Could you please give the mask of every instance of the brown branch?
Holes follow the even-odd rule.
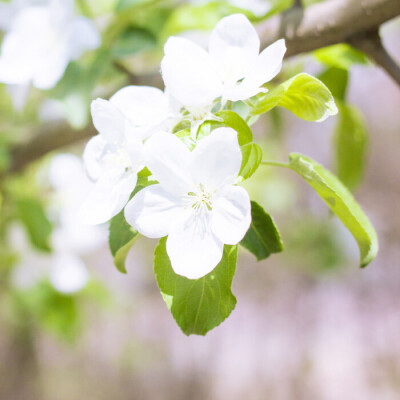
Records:
[[[282,27],[280,16],[272,18],[260,24],[257,29],[262,41],[262,47],[266,47],[278,39],[284,37],[288,49],[286,55],[288,57],[315,50],[322,47],[345,42],[353,36],[377,28],[383,23],[400,15],[400,0],[328,0],[309,7],[300,13],[297,7],[292,8],[288,13],[286,20],[291,14],[292,24]]]
[[[339,43],[350,42],[355,46],[361,48],[380,65],[384,65],[386,70],[398,81],[398,68],[382,46],[374,48],[373,53],[367,47],[371,45],[371,41],[359,40],[366,32],[377,31],[381,24],[400,15],[400,0],[328,0],[312,6],[304,10],[297,5],[286,12],[282,17],[274,17],[259,25],[258,29],[262,42],[262,47],[265,47],[281,37],[285,37],[288,50],[285,56],[291,56],[315,50],[319,48]],[[42,132],[33,138],[27,143],[16,148],[12,152],[12,163],[8,172],[17,172],[23,170],[27,165],[49,152],[88,138],[96,132],[90,127],[80,131],[75,131],[66,124],[47,125]],[[151,80],[141,79],[141,82],[135,84],[152,84]]]
[[[66,123],[58,123],[48,124],[41,128],[39,133],[35,135],[27,142],[21,145],[16,146],[12,151],[11,157],[12,161],[8,171],[12,173],[22,171],[26,166],[50,152],[66,146],[74,144],[89,138],[96,134],[96,130],[91,126],[79,131],[75,130]]]
[[[382,43],[378,30],[374,29],[374,30],[367,32],[361,34],[353,37],[348,40],[349,43],[366,54],[377,64],[381,66],[393,79],[400,87],[400,67],[387,52]]]

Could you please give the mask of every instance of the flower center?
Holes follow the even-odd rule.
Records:
[[[188,193],[184,201],[184,207],[187,208],[191,207],[194,215],[203,215],[208,212],[212,211],[213,203],[212,199],[213,193],[205,188],[203,184],[200,184],[196,190]]]
[[[107,163],[108,161],[112,166],[112,167],[117,169],[126,173],[128,173],[133,170],[132,169],[132,162],[127,151],[123,148],[119,148],[119,149],[113,151],[106,154]]]

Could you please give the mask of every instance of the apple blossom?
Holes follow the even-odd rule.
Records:
[[[124,114],[124,115],[131,123],[135,127],[135,131],[144,139],[148,137],[153,133],[159,130],[167,129],[171,125],[170,123],[177,113],[167,94],[157,88],[148,86],[128,86],[119,90],[110,98],[110,102]]]
[[[261,86],[276,76],[280,71],[284,54],[286,50],[284,39],[277,41],[265,49],[259,55],[260,41],[256,31],[247,18],[241,14],[235,14],[224,18],[219,21],[211,34],[209,42],[208,51],[187,39],[179,37],[170,37],[165,46],[165,55],[161,64],[161,70],[166,87],[170,94],[175,98],[189,111],[199,118],[211,110],[213,103],[217,98],[221,97],[223,102],[227,100],[235,101],[247,99],[267,90]]]
[[[141,154],[142,142],[156,131],[169,126],[172,115],[168,98],[162,91],[156,88],[145,86],[128,86],[115,93],[109,101],[98,99],[92,102],[91,111],[94,124],[100,134],[90,140],[87,145],[84,154],[84,160],[89,176],[95,184],[82,207],[82,217],[87,223],[94,224],[106,222],[123,209],[136,185],[137,179],[137,174],[144,166]]]
[[[87,142],[83,157],[87,172],[94,185],[84,202],[81,209],[82,218],[86,223],[95,224],[106,222],[123,209],[136,185],[137,179],[137,174],[143,167],[141,156],[142,141],[129,120],[113,103],[102,99],[98,99],[92,102],[91,111],[94,125],[100,133]]]
[[[209,273],[221,260],[224,244],[236,244],[243,238],[249,227],[251,219],[249,197],[245,189],[234,185],[241,166],[242,157],[235,130],[229,128],[217,128],[208,136],[198,141],[192,153],[175,135],[163,132],[154,135],[144,144],[144,151],[146,164],[159,184],[152,185],[143,189],[130,200],[125,209],[126,220],[143,235],[152,238],[158,238],[168,235],[167,250],[173,268],[176,273],[191,279],[199,278]]]
[[[84,51],[97,48],[100,44],[100,35],[92,22],[86,18],[79,16],[74,16],[73,8],[75,3],[71,0],[52,0],[46,5],[35,5],[22,8],[16,16],[3,40],[0,57],[0,81],[9,84],[31,84],[40,89],[49,89],[55,86],[63,74],[69,62],[80,57]]]

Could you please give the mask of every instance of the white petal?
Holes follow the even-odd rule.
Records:
[[[231,128],[216,128],[210,135],[199,141],[192,153],[192,159],[191,170],[193,178],[197,184],[201,183],[209,190],[215,190],[225,185],[233,183],[237,177],[240,170],[242,160],[242,156],[237,137],[237,132]]]
[[[212,220],[212,231],[223,243],[233,245],[241,241],[249,228],[251,221],[251,208],[249,196],[245,189],[241,187],[231,185],[225,187],[222,191],[218,193],[218,197],[213,201]]]
[[[223,243],[210,232],[204,231],[199,228],[193,217],[188,220],[184,229],[170,234],[167,239],[167,251],[174,272],[190,279],[198,279],[208,274],[215,268],[222,258],[223,252]]]
[[[128,86],[118,91],[110,98],[110,102],[115,106],[128,118],[132,121],[135,126],[144,127],[151,127],[159,124],[168,117],[169,111],[167,98],[161,90],[157,88],[146,86]]]
[[[209,49],[211,57],[217,62],[220,67],[221,76],[225,84],[229,86],[234,84],[239,80],[244,78],[250,71],[256,60],[259,53],[260,41],[256,31],[247,18],[242,14],[234,14],[220,20],[213,31],[210,38]]]
[[[144,145],[145,163],[156,179],[166,191],[176,196],[186,195],[192,186],[189,169],[191,154],[188,148],[184,145],[182,141],[174,135],[169,133],[161,132],[155,134],[148,139]]]
[[[166,86],[171,95],[187,107],[196,108],[201,108],[210,105],[215,99],[221,95],[222,87],[222,83],[217,73],[216,67],[212,61],[208,53],[198,45],[184,38],[170,37],[165,46],[165,56],[162,61],[161,66],[162,75]]]
[[[84,288],[88,282],[89,278],[88,270],[82,260],[78,257],[72,254],[57,254],[54,258],[53,264],[50,275],[50,280],[54,288],[60,292],[67,294],[76,292]]]
[[[70,59],[76,59],[80,57],[86,50],[92,50],[97,48],[100,46],[101,42],[100,34],[99,33],[92,21],[84,17],[76,17],[70,25],[69,25],[67,34],[68,36],[67,43],[69,50],[69,55]]]
[[[166,192],[160,185],[156,184],[143,189],[132,198],[128,203],[125,209],[125,217],[128,223],[141,233],[141,234],[150,238],[159,238],[168,235],[176,222],[180,220],[181,215],[184,211],[179,199]]]
[[[97,135],[89,140],[85,148],[83,155],[84,164],[89,176],[93,180],[98,180],[101,174],[102,170],[101,160],[106,150],[108,144],[101,135]]]
[[[42,58],[39,66],[35,70],[32,83],[35,87],[39,89],[46,90],[53,88],[61,78],[65,71],[70,60],[66,49],[61,44],[60,47],[51,52]]]
[[[261,92],[267,92],[267,89],[258,86],[244,85],[242,81],[242,83],[233,87],[228,87],[224,88],[223,97],[226,100],[234,101],[246,100],[256,95]]]
[[[5,3],[0,3],[0,30],[5,31],[7,31],[10,27],[16,10],[13,4]]]
[[[125,176],[116,178],[114,177],[104,176],[94,184],[92,189],[85,200],[80,211],[82,221],[87,224],[100,224],[106,222],[121,211],[128,201],[130,196],[136,185],[137,179],[137,173],[130,173]]]
[[[243,87],[257,88],[274,78],[281,70],[283,58],[286,51],[285,40],[281,39],[272,44],[262,51],[249,74],[242,82]]]
[[[96,128],[100,133],[104,139],[111,143],[114,142],[120,142],[124,139],[125,121],[125,116],[120,112],[118,108],[114,106],[111,102],[99,98],[91,102],[91,112],[93,123]]]

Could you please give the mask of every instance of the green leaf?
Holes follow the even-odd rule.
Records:
[[[261,114],[266,112],[277,106],[286,108],[297,116],[308,121],[323,121],[328,117],[337,113],[337,109],[332,95],[327,87],[320,81],[316,78],[305,73],[301,73],[263,94],[258,96],[249,104],[254,108],[250,111],[254,115]]]
[[[349,75],[348,71],[344,69],[334,67],[330,67],[320,74],[318,77],[329,89],[334,97],[343,101],[345,99],[347,90]]]
[[[254,143],[249,143],[241,147],[242,157],[242,163],[241,168],[239,174],[243,179],[247,179],[252,176],[259,166],[261,162],[262,158],[262,149],[258,144]]]
[[[112,254],[114,258],[114,263],[118,270],[122,273],[127,273],[125,266],[126,257],[129,251],[138,238],[140,234],[132,228],[126,221],[124,215],[123,209],[121,212],[111,219],[109,230],[109,246]]]
[[[154,48],[157,44],[157,40],[152,33],[147,30],[133,27],[129,27],[129,28],[125,30],[115,43],[112,49],[112,55],[117,58],[123,57]]]
[[[231,246],[225,245],[222,259],[215,269],[207,275],[199,279],[191,280],[174,273],[166,249],[166,238],[162,238],[156,248],[154,265],[157,282],[165,302],[179,326],[186,335],[194,334],[203,335],[220,324],[230,315],[236,304],[236,299],[231,290],[232,280],[236,269],[237,253],[237,246]]]
[[[225,110],[216,113],[216,116],[223,119],[223,125],[229,127],[233,128],[234,130],[238,132],[238,141],[240,146],[253,142],[253,136],[251,130],[245,121],[235,112],[229,110]]]
[[[378,250],[378,241],[376,233],[370,221],[347,188],[343,185],[337,177],[316,162],[300,154],[292,153],[290,156],[290,168],[301,176],[318,194],[349,230],[357,242],[360,250],[360,266],[365,268],[375,257]]]
[[[273,253],[277,253],[283,251],[283,246],[278,229],[270,215],[266,213],[262,207],[254,201],[251,201],[251,209],[252,221],[249,229],[245,236],[240,243],[245,248],[255,255],[258,261],[268,258]]]
[[[343,69],[348,70],[351,66],[355,64],[368,65],[369,63],[367,56],[363,53],[357,50],[349,45],[343,43],[327,47],[314,51],[314,55],[316,59],[325,64],[329,66]]]
[[[17,211],[20,218],[28,234],[30,240],[33,245],[40,250],[47,252],[51,251],[50,241],[52,230],[52,225],[46,215],[45,210],[41,202],[36,199],[30,198],[21,198],[16,201]]]
[[[362,179],[365,166],[365,162],[368,138],[368,134],[362,114],[355,107],[344,104],[339,104],[339,115],[337,124],[335,130],[334,139],[336,166],[337,174],[340,180],[351,190],[355,189]]]
[[[222,127],[230,127],[234,129],[238,134],[238,141],[240,146],[253,142],[253,136],[251,130],[247,124],[236,112],[228,110],[224,110],[216,113],[215,115],[219,120],[208,120],[203,123],[200,127],[197,135],[197,139],[207,136],[215,129]]]
[[[119,1],[116,7],[116,11],[124,11],[132,7],[142,6],[143,5],[156,2],[154,1],[156,0],[119,0]]]

